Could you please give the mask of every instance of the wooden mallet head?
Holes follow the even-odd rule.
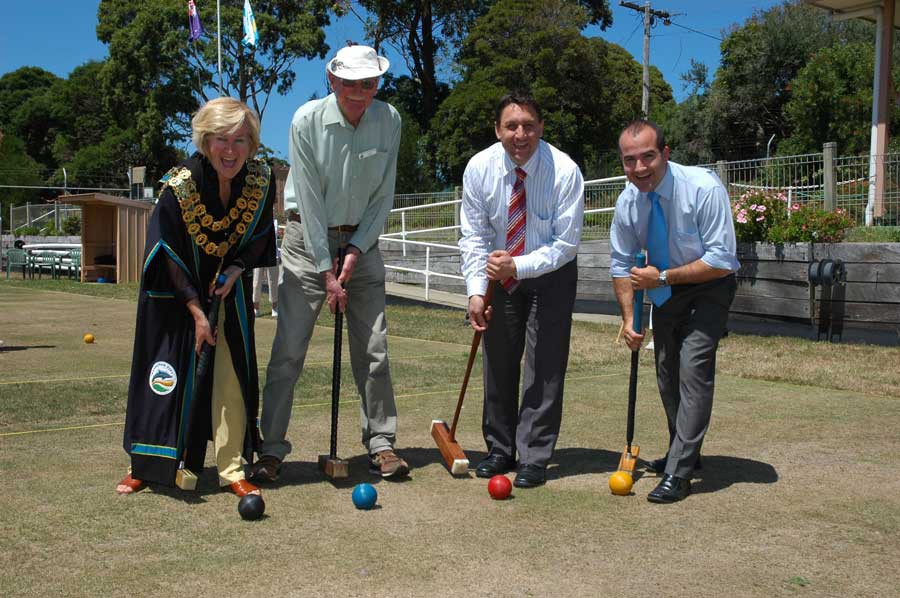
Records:
[[[468,472],[469,461],[461,447],[452,435],[447,423],[441,420],[432,420],[431,425],[431,434],[446,464],[452,475],[464,475]]]
[[[329,479],[340,479],[347,478],[349,475],[348,461],[328,455],[320,455],[318,458],[318,463],[320,470],[322,470]]]

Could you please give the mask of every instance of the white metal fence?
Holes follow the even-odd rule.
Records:
[[[45,229],[52,223],[56,230],[60,230],[63,222],[68,218],[74,215],[80,216],[81,212],[80,207],[67,204],[28,204],[21,206],[10,206],[9,229],[13,232],[24,226],[33,226],[39,229]]]

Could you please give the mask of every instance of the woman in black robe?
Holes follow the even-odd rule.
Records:
[[[131,494],[148,483],[191,488],[192,471],[202,470],[208,440],[213,439],[220,486],[242,496],[260,491],[244,478],[243,461],[250,461],[258,441],[257,417],[259,396],[251,291],[253,268],[275,265],[275,237],[273,229],[274,182],[269,165],[253,158],[259,145],[259,118],[244,104],[231,98],[218,98],[205,104],[192,118],[192,139],[199,152],[166,174],[160,198],[151,218],[142,276],[123,446],[132,461],[129,472],[116,488],[120,494]],[[196,376],[198,357],[204,343],[214,346],[207,374],[201,379]],[[221,298],[216,329],[211,328],[207,313],[213,292]],[[217,289],[213,283],[221,272],[225,282]]]

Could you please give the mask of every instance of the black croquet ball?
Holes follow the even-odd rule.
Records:
[[[252,494],[248,494],[241,498],[238,504],[238,511],[243,520],[256,520],[262,517],[265,511],[265,503],[260,495]]]

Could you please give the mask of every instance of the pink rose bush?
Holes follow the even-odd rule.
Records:
[[[832,212],[824,210],[819,202],[798,203],[790,201],[784,193],[771,194],[764,191],[757,190],[744,193],[732,204],[736,236],[739,241],[754,242],[788,243],[807,242],[830,243],[842,241],[847,230],[854,225],[854,221],[844,209],[840,208]]]

